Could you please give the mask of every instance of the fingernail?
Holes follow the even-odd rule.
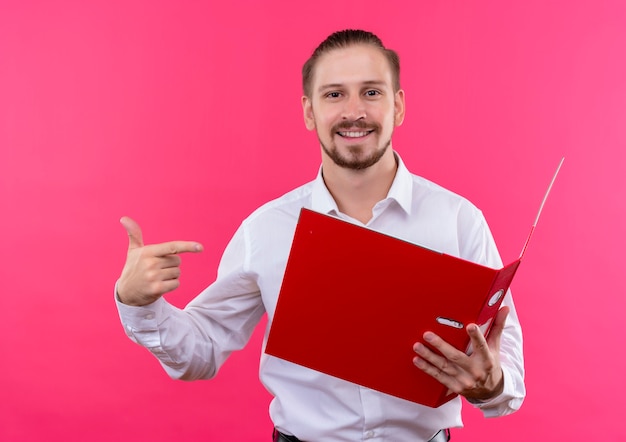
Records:
[[[419,368],[425,368],[425,363],[422,359],[418,357],[414,357],[413,361],[415,366],[416,365]]]
[[[435,335],[431,332],[426,332],[424,335],[424,339],[428,342],[431,342],[435,339]]]

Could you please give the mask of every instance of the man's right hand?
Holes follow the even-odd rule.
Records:
[[[166,293],[175,290],[180,284],[179,280],[181,259],[178,254],[188,252],[201,252],[203,249],[202,245],[196,242],[184,241],[175,241],[151,245],[144,245],[140,227],[135,221],[128,217],[122,217],[120,221],[127,232],[129,237],[129,244],[126,262],[123,269],[117,285],[117,296],[122,303],[130,305],[139,306],[150,304]]]

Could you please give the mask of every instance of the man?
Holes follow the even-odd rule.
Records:
[[[257,209],[240,226],[223,254],[216,281],[180,311],[162,299],[162,295],[178,287],[180,253],[203,250],[198,243],[180,241],[144,246],[139,226],[128,217],[121,220],[130,238],[127,261],[117,284],[117,303],[128,337],[151,350],[171,376],[185,380],[212,378],[231,352],[243,348],[262,315],[267,311],[269,331],[300,208],[307,207],[421,245],[485,265],[499,267],[501,262],[482,213],[466,200],[422,178],[410,174],[390,144],[394,128],[402,124],[405,112],[405,97],[399,81],[399,62],[396,53],[385,48],[379,38],[369,32],[348,30],[332,34],[318,47],[303,69],[303,111],[306,128],[316,131],[321,146],[322,166],[316,179]],[[461,398],[457,398],[435,409],[399,399],[263,354],[260,363],[260,379],[273,397],[269,412],[276,428],[273,440],[340,441],[434,441],[447,440],[447,428],[461,426]],[[483,410],[486,416],[500,416],[517,410],[525,396],[520,326],[508,293],[487,340],[474,323],[467,326],[474,350],[471,356],[456,350],[429,331],[423,339],[440,353],[431,352],[425,345],[416,342],[414,365]]]

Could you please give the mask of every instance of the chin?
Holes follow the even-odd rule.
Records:
[[[339,153],[337,148],[335,145],[332,150],[328,149],[322,145],[322,147],[330,159],[337,165],[344,168],[354,170],[364,170],[378,163],[384,155],[389,147],[389,143],[382,148],[371,152],[366,152],[364,148],[360,146],[352,146],[348,148],[348,152],[343,154]]]

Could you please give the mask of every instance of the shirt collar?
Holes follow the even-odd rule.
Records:
[[[333,213],[338,215],[339,211],[338,206],[326,186],[323,178],[322,167],[320,166],[317,176],[313,184],[312,197],[312,209],[318,212],[328,214]]]
[[[386,199],[395,200],[400,207],[408,214],[411,214],[413,185],[413,179],[411,174],[398,154],[394,152],[398,167],[395,177]]]
[[[398,167],[390,189],[386,198],[382,201],[378,203],[379,205],[383,202],[391,200],[395,201],[407,214],[411,214],[411,205],[413,188],[411,175],[399,155],[394,152]],[[339,210],[335,201],[326,186],[323,179],[322,169],[321,165],[317,176],[313,184],[312,197],[312,209],[319,212],[328,214],[333,213],[338,214]]]

